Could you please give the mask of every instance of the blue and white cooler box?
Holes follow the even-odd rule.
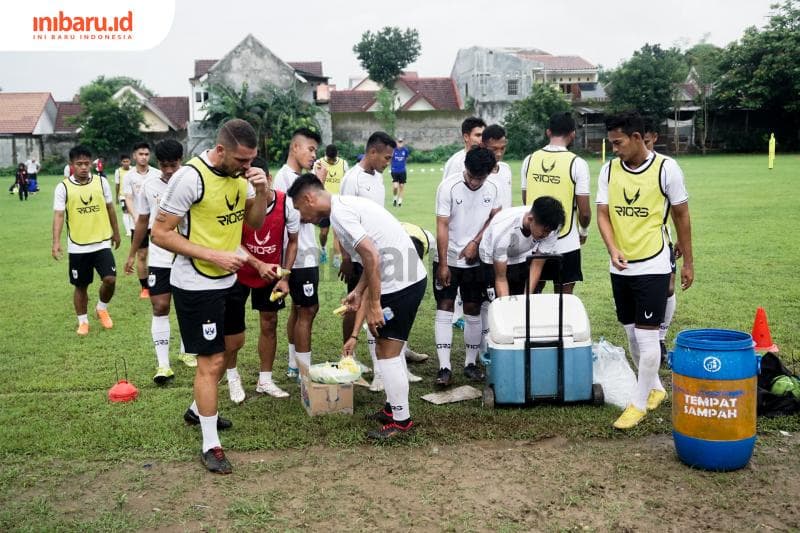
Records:
[[[486,367],[486,385],[494,390],[494,401],[498,404],[523,404],[540,400],[558,400],[558,355],[556,347],[532,347],[529,369],[530,373],[530,396],[526,398],[524,343],[525,339],[525,296],[508,296],[495,299],[489,307],[489,327],[488,356],[482,359]],[[584,305],[577,296],[565,294],[563,300],[564,385],[563,402],[579,402],[592,400],[592,346],[589,320]],[[537,294],[529,296],[531,316],[530,337],[532,342],[547,341],[558,341],[558,294]]]

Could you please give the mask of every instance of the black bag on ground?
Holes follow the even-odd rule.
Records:
[[[780,395],[773,394],[771,390],[774,379],[782,375],[797,377],[784,365],[776,353],[768,352],[762,357],[758,379],[757,404],[757,415],[768,417],[800,413],[800,399],[795,398],[791,393]]]

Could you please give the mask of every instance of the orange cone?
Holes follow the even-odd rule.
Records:
[[[755,317],[752,334],[751,334],[755,344],[754,348],[759,351],[772,352],[777,352],[778,348],[773,342],[769,328],[766,313],[763,307],[758,307]]]

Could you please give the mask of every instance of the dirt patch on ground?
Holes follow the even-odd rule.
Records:
[[[800,438],[796,435],[771,438],[770,443],[759,442],[753,459],[747,468],[733,473],[711,473],[687,468],[677,460],[670,437],[663,436],[634,439],[571,441],[558,437],[535,441],[479,441],[467,444],[419,447],[395,446],[361,447],[350,451],[327,448],[228,454],[236,470],[232,476],[207,475],[198,461],[165,463],[91,463],[44,486],[37,482],[19,490],[9,504],[16,506],[22,501],[47,501],[55,518],[66,523],[115,524],[115,529],[174,530],[284,530],[312,528],[316,530],[489,530],[510,531],[553,530],[682,531],[691,530],[800,529],[800,481],[798,461]]]

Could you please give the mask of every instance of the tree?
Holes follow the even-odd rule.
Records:
[[[294,90],[280,90],[266,83],[260,90],[251,91],[247,83],[243,83],[239,90],[224,84],[214,84],[209,87],[209,97],[206,116],[203,122],[204,126],[214,129],[219,128],[226,121],[236,118],[246,120],[256,131],[258,139],[258,148],[261,155],[272,161],[283,161],[288,153],[292,132],[301,127],[306,127],[315,131],[320,131],[320,127],[315,118],[317,110],[313,105],[300,99]]]
[[[141,103],[135,96],[128,94],[116,100],[111,97],[116,92],[115,87],[102,77],[79,89],[79,101],[81,105],[81,112],[70,121],[80,128],[79,138],[81,143],[90,147],[99,155],[107,158],[116,156],[121,152],[126,152],[141,136],[139,130],[144,121]]]
[[[643,114],[660,118],[668,116],[669,111],[674,107],[675,93],[678,84],[685,80],[688,68],[680,51],[675,48],[665,50],[659,45],[646,44],[639,50],[635,51],[632,57],[623,63],[610,74],[610,102],[612,111],[636,110]]]
[[[530,95],[524,99],[515,102],[511,105],[504,118],[504,123],[509,141],[507,150],[510,157],[520,158],[547,144],[546,131],[551,115],[560,112],[568,112],[572,109],[563,94],[549,84],[537,84],[533,85]]]
[[[388,133],[393,134],[396,121],[394,103],[396,99],[394,85],[404,69],[418,58],[421,50],[418,31],[408,28],[403,31],[396,27],[385,27],[374,33],[369,30],[363,33],[360,42],[353,46],[353,50],[370,79],[382,86],[377,95],[378,109],[377,117]]]
[[[700,143],[702,154],[706,154],[706,147],[709,119],[710,97],[713,87],[719,79],[720,74],[719,65],[722,49],[712,44],[701,42],[686,51],[687,62],[690,66],[692,75],[699,88],[699,93],[696,99],[698,104],[701,108],[701,115],[695,120],[700,131]]]
[[[93,81],[94,84],[106,87],[110,90],[112,95],[124,86],[131,86],[147,98],[156,96],[156,93],[144,85],[140,80],[125,76],[106,77],[102,75]]]
[[[784,130],[785,137],[792,138],[797,143],[798,126],[800,122],[800,64],[797,60],[800,55],[800,6],[793,0],[789,0],[772,6],[773,11],[766,26],[760,30],[753,26],[746,29],[742,38],[728,46],[721,55],[719,67],[723,73],[715,90],[714,99],[721,107],[731,109],[759,109],[773,115],[776,130]]]

